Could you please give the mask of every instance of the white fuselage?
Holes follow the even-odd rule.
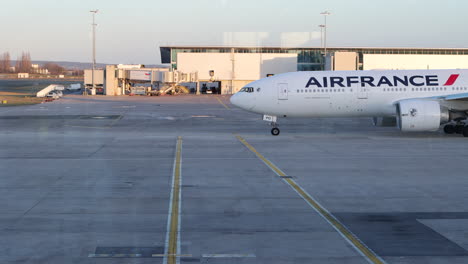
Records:
[[[353,117],[396,116],[395,102],[407,99],[427,98],[448,95],[468,93],[468,70],[391,70],[389,71],[335,71],[313,72],[298,72],[286,73],[259,80],[245,86],[251,90],[244,89],[232,96],[231,103],[251,112],[275,116],[300,117]],[[466,108],[466,103],[462,102],[460,108]]]

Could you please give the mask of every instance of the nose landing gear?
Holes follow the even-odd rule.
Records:
[[[278,136],[280,133],[280,131],[275,122],[273,122],[270,124],[274,127],[271,130],[271,134],[274,136]]]
[[[272,126],[271,133],[274,136],[278,136],[280,133],[280,129],[279,131],[278,124],[276,123],[277,119],[277,116],[263,115],[263,120],[266,121],[270,122],[271,126]]]

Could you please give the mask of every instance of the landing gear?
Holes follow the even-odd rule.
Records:
[[[460,134],[462,134],[464,129],[464,125],[462,124],[457,124],[455,127],[455,133]]]
[[[263,120],[266,121],[270,122],[271,126],[272,126],[271,133],[274,136],[278,136],[280,133],[280,129],[279,131],[278,124],[276,123],[277,119],[277,116],[263,115]]]
[[[273,127],[271,130],[271,134],[274,136],[278,136],[280,133],[280,129],[279,131],[278,124],[275,122],[271,122],[271,126]]]
[[[277,136],[281,133],[280,132],[279,128],[275,127],[271,129],[271,133],[273,136]],[[468,128],[467,131],[468,133]]]
[[[465,126],[462,131],[462,133],[464,137],[468,137],[468,126]]]
[[[465,137],[468,137],[468,125],[466,125],[462,122],[460,121],[456,124],[449,124],[445,125],[443,129],[446,134],[461,134]]]
[[[450,124],[446,125],[444,127],[444,132],[447,134],[454,134],[455,132],[455,126]]]

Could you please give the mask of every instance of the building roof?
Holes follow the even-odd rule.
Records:
[[[250,52],[279,51],[299,52],[302,51],[319,51],[325,49],[322,47],[289,47],[267,46],[208,46],[199,46],[175,45],[171,46],[160,46],[161,56],[161,63],[171,63],[171,51],[174,49],[179,50],[183,50],[182,52],[230,52],[233,48],[235,53]],[[351,51],[360,52],[368,54],[443,54],[468,55],[468,48],[434,48],[412,47],[327,47],[327,50],[332,51]]]
[[[161,46],[161,48],[175,48],[179,49],[196,48],[216,49],[237,48],[241,48],[256,49],[260,48],[267,49],[323,49],[323,47],[290,47],[268,46],[228,46],[212,45],[214,46],[206,45],[170,45],[166,46]],[[398,49],[427,50],[468,50],[468,48],[445,48],[437,47],[439,48],[421,47],[339,47],[327,46],[327,49]]]

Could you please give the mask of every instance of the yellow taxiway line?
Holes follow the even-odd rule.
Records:
[[[230,110],[230,108],[223,102],[222,101],[222,100],[218,98],[220,97],[216,97],[216,98],[220,103],[221,104],[228,110]]]
[[[180,224],[181,202],[181,167],[182,137],[179,136],[177,140],[176,153],[174,163],[172,184],[169,210],[168,225],[168,229],[166,237],[165,249],[164,258],[164,263],[173,264],[180,263]]]
[[[325,208],[319,203],[309,194],[295,181],[291,178],[287,178],[287,175],[270,161],[261,154],[251,145],[244,139],[240,136],[236,136],[238,140],[242,143],[279,176],[297,193],[323,218],[350,244],[370,263],[375,264],[383,264],[386,262],[368,247],[355,235]]]

